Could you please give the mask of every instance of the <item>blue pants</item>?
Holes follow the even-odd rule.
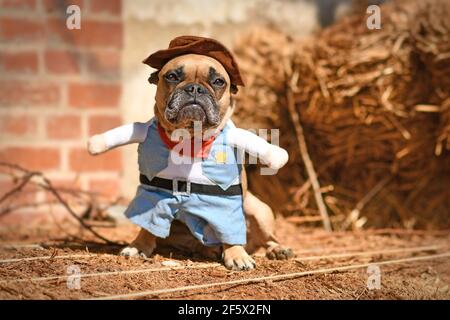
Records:
[[[210,246],[223,244],[238,245],[244,245],[246,242],[246,223],[243,208],[243,199],[242,195],[230,196],[220,196],[199,194],[181,195],[175,195],[165,189],[144,185],[139,185],[136,196],[132,201],[124,214],[134,223],[145,229],[154,235],[161,238],[166,238],[170,232],[170,226],[174,218],[185,223],[195,237],[205,245]]]

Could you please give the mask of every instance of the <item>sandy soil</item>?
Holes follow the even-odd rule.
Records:
[[[276,261],[266,259],[263,253],[256,253],[257,269],[245,272],[230,271],[212,261],[163,248],[151,259],[127,258],[116,256],[121,247],[71,241],[67,231],[88,240],[96,240],[72,224],[57,228],[53,226],[0,230],[0,299],[80,299],[97,298],[146,291],[154,291],[145,295],[133,297],[143,299],[450,299],[450,257],[396,264],[379,265],[381,273],[381,289],[368,290],[367,284],[369,276],[367,266],[350,270],[300,275],[292,279],[267,279],[254,283],[227,284],[165,293],[163,289],[200,285],[333,268],[342,266],[372,263],[389,260],[426,256],[450,252],[450,232],[415,232],[395,230],[326,233],[317,229],[301,228],[285,221],[278,221],[277,233],[284,243],[292,248],[300,260]],[[136,228],[128,224],[112,228],[97,228],[102,234],[118,241],[130,241],[136,233]],[[159,269],[140,273],[118,273],[107,275],[96,275],[100,273],[141,269]],[[78,269],[82,276],[77,288],[77,277],[66,277]],[[168,261],[175,262],[179,267],[165,266]],[[28,258],[46,256],[52,258],[32,260]],[[52,276],[57,278],[49,279],[29,279]],[[65,255],[78,255],[74,257],[58,258]],[[365,255],[349,255],[365,251]],[[302,257],[323,257],[303,260]],[[23,244],[40,244],[41,246],[28,246]],[[398,247],[409,249],[395,251]],[[24,258],[29,260],[6,260]],[[416,247],[427,247],[412,251]]]

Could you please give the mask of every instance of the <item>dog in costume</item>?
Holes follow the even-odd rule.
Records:
[[[288,154],[285,150],[246,130],[236,127],[231,120],[234,108],[232,95],[244,84],[238,66],[229,50],[216,40],[193,36],[181,36],[172,40],[168,48],[152,54],[143,62],[157,70],[149,77],[149,82],[157,85],[153,118],[144,123],[134,123],[121,126],[90,138],[87,148],[91,154],[99,154],[116,147],[132,143],[138,143],[138,162],[140,174],[140,183],[135,196],[124,214],[142,229],[133,242],[120,253],[126,256],[151,256],[159,241],[169,240],[175,226],[183,231],[171,239],[173,244],[200,248],[199,251],[220,253],[226,267],[235,270],[249,270],[255,267],[255,260],[248,254],[260,246],[266,247],[269,257],[283,259],[292,256],[292,251],[281,246],[273,235],[274,219],[271,209],[247,190],[247,185],[243,162],[245,152],[257,158],[271,169],[278,170],[288,162]]]

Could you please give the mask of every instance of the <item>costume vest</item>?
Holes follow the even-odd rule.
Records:
[[[242,167],[242,161],[237,160],[242,156],[235,148],[226,144],[226,135],[230,127],[228,123],[214,140],[211,146],[207,157],[202,160],[202,169],[203,175],[224,190],[231,186],[236,179],[240,175]],[[138,161],[140,173],[146,175],[149,180],[153,179],[160,172],[167,167],[171,151],[161,138],[158,129],[158,124],[156,118],[153,118],[148,130],[146,140],[138,145]]]

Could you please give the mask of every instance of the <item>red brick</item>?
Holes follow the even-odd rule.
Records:
[[[93,74],[102,74],[119,75],[121,67],[120,63],[121,57],[119,51],[114,51],[96,50],[87,53],[87,67],[89,72]]]
[[[47,137],[53,139],[73,139],[81,137],[81,120],[79,116],[71,115],[65,115],[61,116],[52,116],[47,118],[46,129],[47,133]]]
[[[122,30],[122,23],[120,22],[97,21],[82,19],[81,22],[81,29],[67,29],[65,19],[51,18],[47,20],[49,32],[49,36],[63,42],[63,43],[72,45],[81,48],[121,48],[123,43]]]
[[[0,80],[0,105],[52,105],[59,102],[61,98],[60,89],[58,85],[50,83],[45,83],[38,81],[22,81]]]
[[[81,184],[79,179],[77,178],[79,177],[73,178],[53,178],[53,176],[50,180],[53,187],[57,188],[66,189],[79,189],[81,188]]]
[[[36,131],[36,119],[33,117],[25,115],[21,116],[9,115],[5,115],[0,118],[0,131],[5,134],[12,135],[20,136],[34,134]]]
[[[32,170],[45,170],[58,169],[60,164],[60,154],[58,149],[49,147],[8,147],[0,150],[0,161],[8,162],[17,164],[27,169]]]
[[[93,13],[107,13],[113,15],[120,15],[122,11],[122,1],[120,0],[111,0],[107,1],[101,0],[91,0],[90,3],[90,11]]]
[[[42,224],[54,223],[53,216],[49,216],[48,210],[37,210],[35,207],[32,211],[25,209],[15,210],[15,211],[1,217],[0,218],[0,224],[3,226],[18,226],[22,227],[25,225],[30,228],[31,227],[37,227],[42,226]]]
[[[67,190],[80,190],[81,188],[81,184],[79,179],[77,178],[73,179],[65,178],[52,178],[54,177],[50,178],[50,179],[52,186],[60,190],[60,191]],[[51,192],[47,191],[45,194],[45,201],[57,201],[57,198]],[[76,200],[73,195],[68,194],[63,192],[65,200],[68,201]]]
[[[99,134],[116,127],[120,125],[121,125],[122,121],[120,117],[120,116],[97,115],[93,116],[91,116],[88,121],[89,135],[91,136],[97,134]]]
[[[0,197],[1,197],[7,193],[14,185],[12,182],[13,181],[5,180],[0,180]]]
[[[47,71],[51,73],[60,74],[74,74],[80,72],[80,54],[76,52],[72,51],[50,50],[45,52],[45,66]]]
[[[39,41],[43,39],[46,33],[45,30],[44,25],[40,22],[22,18],[18,18],[0,17],[0,39],[8,41],[15,40]]]
[[[83,0],[72,0],[68,1],[54,0],[44,0],[42,1],[43,7],[44,9],[47,14],[57,14],[66,16],[66,11],[68,6],[72,5],[76,5],[80,7],[81,11],[81,17],[83,20],[83,10],[85,9],[84,2]]]
[[[118,107],[121,94],[121,85],[105,84],[96,84],[92,83],[88,84],[73,83],[69,85],[69,102],[70,106],[80,108],[87,108],[94,107],[107,108],[114,107]]]
[[[56,222],[61,223],[68,220],[72,221],[71,215],[68,212],[62,205],[58,204],[47,204],[36,207],[31,207],[15,211],[9,214],[0,217],[0,224],[3,226],[19,226],[21,227],[26,226],[29,228],[38,228],[44,225],[52,225]],[[75,212],[80,214],[83,212]]]
[[[86,172],[109,171],[119,171],[122,169],[122,165],[121,154],[119,150],[113,150],[100,155],[94,156],[90,155],[87,150],[82,148],[78,149],[71,149],[69,156],[69,163],[71,170],[77,172],[81,172],[86,171]]]
[[[8,198],[6,201],[8,206],[15,206],[18,204],[29,203],[33,203],[36,199],[36,195],[40,188],[32,183],[27,183],[21,190],[21,192],[16,193]],[[2,197],[11,190],[16,187],[20,184],[20,180],[14,182],[11,180],[6,180],[4,181],[0,181],[0,198]]]
[[[90,191],[95,192],[101,195],[112,198],[118,197],[120,194],[120,185],[118,179],[91,179],[90,178],[88,187]]]
[[[36,0],[0,0],[0,8],[9,9],[19,9],[34,10],[36,7]]]
[[[0,52],[0,68],[5,72],[29,72],[36,73],[38,69],[38,58],[36,52]]]

